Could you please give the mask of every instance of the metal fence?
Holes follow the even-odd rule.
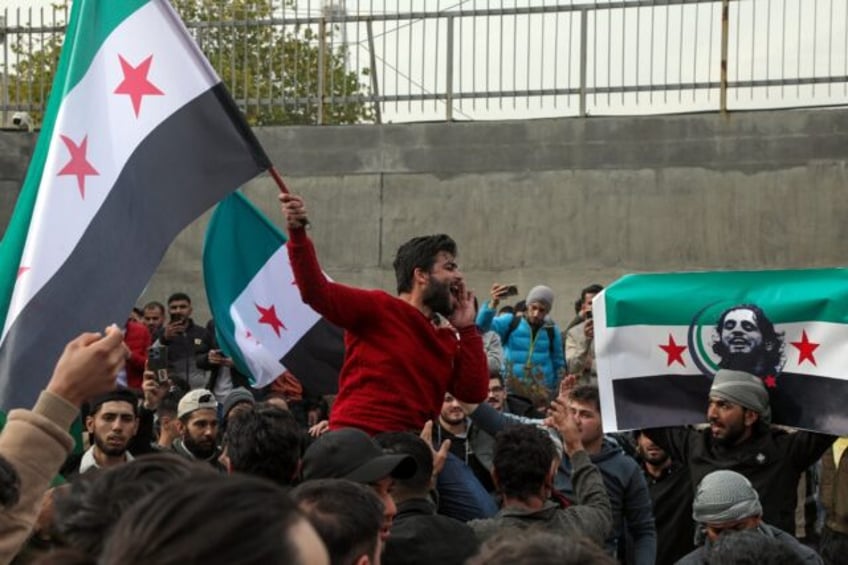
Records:
[[[239,12],[226,0],[205,0],[199,13],[188,9],[199,0],[174,0],[193,34],[253,123],[334,123],[504,119],[564,116],[685,112],[847,104],[848,100],[848,2],[844,0],[647,0],[572,1],[556,0],[298,0],[254,0]],[[49,87],[49,63],[61,38],[66,11],[32,7],[4,12],[1,111],[40,113]]]

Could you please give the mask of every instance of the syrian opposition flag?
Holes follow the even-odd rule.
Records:
[[[261,388],[267,385],[287,370],[297,377],[308,392],[318,395],[336,393],[344,354],[343,334],[340,329],[324,319],[303,302],[294,279],[285,245],[286,237],[240,193],[236,191],[218,205],[208,226],[204,244],[203,261],[206,291],[215,322],[219,344],[240,371],[251,376],[254,387]]]
[[[742,370],[759,376],[769,391],[774,423],[840,435],[848,434],[848,298],[848,270],[842,269],[627,275],[594,298],[595,346],[605,432],[611,431],[705,422],[711,378],[719,368]]]
[[[225,89],[169,4],[163,0],[75,0],[41,133],[14,214],[0,248],[0,409],[30,405],[46,382],[65,343],[82,331],[100,330],[113,321],[121,325],[175,236],[201,213],[230,192],[271,165]]]

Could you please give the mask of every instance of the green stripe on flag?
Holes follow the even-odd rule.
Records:
[[[699,312],[706,308],[721,309],[742,303],[755,303],[766,311],[772,323],[781,324],[807,321],[813,319],[825,322],[848,323],[848,269],[805,270],[714,272],[627,275],[608,287],[603,294],[606,308],[606,326],[613,327],[633,325],[672,326],[688,326]]]
[[[44,165],[51,141],[59,108],[68,92],[82,79],[103,42],[127,17],[146,4],[149,0],[91,0],[73,2],[64,42],[37,143],[14,211],[0,245],[0,328],[4,327],[7,313],[38,192],[42,177]],[[81,32],[80,24],[83,20],[89,24],[82,28],[85,33]]]
[[[215,272],[215,277],[205,276],[207,298],[214,315],[218,344],[233,359],[240,372],[251,374],[239,348],[227,336],[235,336],[236,329],[230,315],[221,315],[246,288],[272,255],[287,241],[285,235],[258,210],[240,191],[236,191],[220,202],[213,213],[207,228],[203,251],[203,273]],[[225,335],[216,329],[224,330]],[[242,242],[251,242],[247,246]]]

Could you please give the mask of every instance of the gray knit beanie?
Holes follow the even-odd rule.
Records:
[[[225,419],[231,410],[237,405],[243,403],[255,404],[255,399],[251,392],[247,389],[243,387],[235,387],[226,397],[223,404],[223,415]]]
[[[771,414],[768,393],[761,379],[749,373],[733,370],[721,369],[716,372],[710,392],[710,397],[716,397],[742,406],[760,414],[760,418],[767,426],[771,421]]]
[[[736,472],[728,470],[719,470],[708,474],[702,480],[698,487],[693,503],[693,519],[697,522],[703,524],[720,524],[762,515],[762,509],[757,492],[746,477]]]
[[[526,304],[529,306],[532,302],[538,302],[546,304],[549,310],[552,309],[554,300],[554,294],[551,288],[543,285],[539,285],[532,288],[528,294],[526,300]]]

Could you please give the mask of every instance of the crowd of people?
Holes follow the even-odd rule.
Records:
[[[183,292],[140,307],[123,325],[81,335],[68,344],[33,408],[12,410],[0,436],[0,563],[56,563],[433,564],[572,564],[842,563],[848,544],[848,454],[834,436],[778,427],[771,424],[769,397],[760,375],[733,367],[720,367],[704,400],[706,426],[647,429],[604,435],[595,359],[592,299],[604,289],[595,283],[586,287],[574,303],[574,316],[562,327],[553,320],[554,291],[540,283],[515,304],[504,304],[518,289],[496,282],[481,305],[465,283],[456,243],[446,234],[413,238],[398,249],[394,263],[398,293],[359,289],[325,279],[308,233],[304,199],[286,193],[280,199],[289,234],[288,254],[303,301],[345,331],[345,359],[336,396],[311,398],[306,376],[286,373],[260,391],[217,345],[213,320],[204,327],[193,322],[191,298]],[[84,426],[84,447],[75,452],[70,428],[78,417]]]

